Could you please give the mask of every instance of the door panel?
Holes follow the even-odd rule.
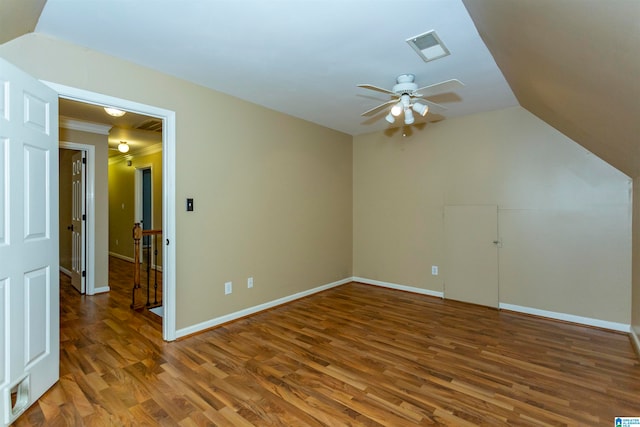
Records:
[[[445,279],[444,292],[445,298],[497,308],[499,304],[498,285],[498,248],[496,243],[498,239],[497,226],[497,206],[477,206],[445,206],[445,268],[444,275]]]
[[[8,232],[8,209],[9,205],[7,203],[6,197],[8,189],[7,188],[8,182],[7,184],[5,173],[0,173],[0,247],[7,245],[6,239]],[[0,170],[5,171],[9,170],[8,160],[9,143],[8,139],[0,135]],[[1,101],[4,97],[2,91],[3,85],[0,84],[0,105],[2,105]],[[4,116],[1,116],[0,122],[5,122]],[[0,109],[0,113],[2,113],[2,109]]]
[[[0,58],[0,86],[4,95],[0,97],[0,249],[0,346],[3,346],[0,358],[0,422],[4,425],[10,424],[58,380],[59,368],[59,342],[58,187],[58,100],[55,92]]]
[[[50,163],[49,157],[50,153],[46,147],[38,147],[25,145],[23,154],[24,164],[24,175],[25,179],[23,191],[25,204],[24,210],[25,222],[25,242],[48,238],[50,225],[48,222],[49,200],[46,193],[48,186],[48,179],[49,175],[48,170]]]
[[[25,329],[27,334],[25,338],[26,350],[25,361],[27,368],[37,362],[40,357],[46,356],[49,349],[48,343],[46,337],[46,333],[49,327],[48,322],[49,318],[48,314],[49,310],[47,302],[50,291],[48,267],[26,273],[24,286],[25,292],[25,317],[27,325]]]
[[[8,317],[9,311],[9,300],[7,294],[9,283],[8,277],[0,280],[0,388],[8,382],[6,376],[7,356],[8,351],[6,337],[7,335],[6,330],[9,323]],[[0,399],[4,397],[0,394]]]

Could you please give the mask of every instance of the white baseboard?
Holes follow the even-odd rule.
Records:
[[[324,285],[265,303],[222,316],[184,328],[176,330],[176,338],[187,336],[250,315],[338,286],[352,282],[356,282],[409,292],[441,298],[445,298],[443,292],[386,282],[354,276]],[[503,303],[499,303],[499,308],[506,310],[574,323],[629,333],[636,350],[640,356],[640,333],[636,332],[629,324],[620,323],[550,311]]]
[[[109,252],[109,256],[114,256],[112,257],[116,258],[132,263],[136,262],[133,258],[126,256],[113,252]],[[163,267],[161,266],[157,266],[157,270],[161,272],[163,271]],[[152,269],[156,266],[152,264]]]
[[[630,332],[632,344],[634,346],[636,353],[639,359],[640,357],[640,331],[637,331],[632,325]]]
[[[87,293],[87,295],[94,295],[98,293],[103,293],[111,291],[109,286],[102,286],[104,287],[100,287],[94,288],[94,290],[92,294]],[[70,277],[71,277],[72,273],[72,272],[65,268],[61,266],[60,267],[60,271],[64,274]]]
[[[386,282],[370,279],[359,277],[351,277],[352,281],[372,285],[388,288],[404,291],[426,295],[443,298],[443,292],[440,292],[426,289],[409,286]]]
[[[628,324],[614,322],[597,319],[550,311],[542,310],[534,308],[515,305],[510,304],[500,303],[499,308],[501,309],[544,317],[574,323],[629,333],[632,327]]]
[[[634,332],[629,324],[613,322],[561,313],[514,305],[510,304],[500,303],[499,308],[516,312],[534,315],[580,324],[623,332],[631,333],[640,354],[640,340]],[[444,293],[420,288],[368,279],[354,276],[352,281],[394,289],[427,295],[444,298]]]
[[[205,321],[188,327],[176,330],[176,338],[182,337],[206,330],[225,323],[235,320],[296,300],[322,291],[348,283],[352,281],[351,277],[344,279],[301,292],[242,310]]]
[[[126,261],[133,263],[134,261],[134,259],[130,257],[110,251],[108,255]]]

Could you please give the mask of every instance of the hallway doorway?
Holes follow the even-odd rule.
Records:
[[[163,267],[162,293],[164,304],[162,323],[163,338],[168,341],[175,340],[175,257],[175,125],[175,113],[164,109],[65,86],[52,83],[47,84],[57,91],[61,100],[72,100],[94,106],[110,106],[137,114],[146,115],[157,119],[162,123],[161,186],[160,208],[163,234],[161,248],[157,248],[162,255]]]

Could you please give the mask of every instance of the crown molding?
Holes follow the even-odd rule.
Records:
[[[97,134],[105,135],[109,135],[109,132],[112,127],[111,125],[107,125],[84,121],[79,120],[61,116],[59,119],[59,127],[62,128],[71,130],[82,131]]]

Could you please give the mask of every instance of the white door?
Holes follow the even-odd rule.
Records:
[[[59,379],[59,260],[58,205],[58,98],[54,91],[0,58],[0,423],[9,425]]]
[[[451,299],[498,308],[499,302],[498,271],[498,239],[497,206],[493,205],[474,205],[472,206],[445,206],[444,214],[445,226],[445,245],[444,298]]]
[[[73,154],[72,159],[72,222],[71,226],[72,238],[72,262],[71,281],[73,286],[81,293],[85,294],[85,259],[86,261],[85,252],[86,248],[85,241],[86,206],[85,201],[86,190],[85,183],[85,154],[82,150]]]

